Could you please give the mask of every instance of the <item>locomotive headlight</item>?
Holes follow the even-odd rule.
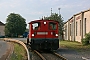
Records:
[[[57,36],[58,36],[58,34],[54,35]]]
[[[43,23],[46,24],[46,22]]]
[[[34,34],[31,35],[34,36]]]

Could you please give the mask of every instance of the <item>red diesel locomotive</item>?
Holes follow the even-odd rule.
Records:
[[[27,44],[30,44],[31,45],[31,49],[38,50],[46,49],[51,50],[57,50],[59,48],[59,44],[58,33],[58,22],[53,20],[34,20],[36,21],[31,21],[29,24],[29,34],[27,40]]]

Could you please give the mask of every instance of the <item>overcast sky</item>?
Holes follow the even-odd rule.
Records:
[[[41,16],[50,16],[51,10],[52,7],[52,12],[55,13],[59,13],[59,12],[58,8],[62,8],[60,9],[60,13],[64,19],[64,21],[66,21],[75,14],[88,9],[90,8],[90,0],[0,0],[0,21],[4,23],[6,22],[6,20],[7,16],[11,13],[14,13],[19,14],[26,19],[26,23],[28,23],[32,20],[38,19],[43,17]]]

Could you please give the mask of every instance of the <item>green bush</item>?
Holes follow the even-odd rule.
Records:
[[[88,45],[89,44],[90,36],[90,32],[85,35],[85,38],[82,39],[82,44],[84,45]]]

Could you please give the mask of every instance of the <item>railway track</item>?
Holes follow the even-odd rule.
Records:
[[[68,60],[59,54],[55,52],[45,53],[47,52],[43,53],[45,52],[41,53],[37,51],[35,49],[34,52],[43,60]]]
[[[29,52],[31,60],[68,60],[62,56],[61,55],[57,53],[52,51],[48,52],[43,52],[45,51],[41,52],[36,50],[31,50],[30,46],[28,44],[27,47],[29,50]]]
[[[35,50],[31,50],[31,49],[30,45],[28,45],[24,42],[26,45],[29,51],[30,57],[31,60],[68,60],[62,56],[61,55],[57,53],[52,51],[53,52],[39,52]]]
[[[42,60],[46,60],[46,59],[43,55],[42,57],[42,53],[41,55],[38,51],[34,50],[34,51]]]
[[[31,49],[30,45],[28,45],[24,42],[26,45],[29,51],[30,56],[30,60],[68,60],[62,56],[61,55],[57,53],[52,51],[50,52],[40,52],[35,50],[31,50]]]

